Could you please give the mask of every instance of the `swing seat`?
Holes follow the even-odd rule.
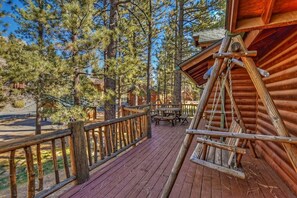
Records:
[[[198,143],[190,159],[193,162],[200,165],[205,166],[209,168],[214,169],[227,174],[243,179],[245,178],[245,174],[241,168],[237,167],[237,163],[236,154],[245,154],[246,150],[242,148],[238,147],[239,142],[239,138],[228,138],[224,141],[210,139],[206,137],[198,137],[197,140]],[[242,133],[242,129],[236,121],[232,121],[229,132],[238,133]]]

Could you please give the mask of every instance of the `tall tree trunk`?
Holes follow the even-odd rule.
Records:
[[[79,72],[77,71],[75,71],[75,73],[73,81],[73,90],[74,104],[75,106],[79,106],[80,104],[79,89],[78,90],[79,80]]]
[[[118,94],[117,92],[118,104],[118,117],[120,117],[120,108],[122,104],[121,95],[121,78],[119,75],[117,78],[117,90]]]
[[[178,34],[177,38],[178,40],[177,59],[177,64],[180,64],[182,60],[182,56],[183,50],[182,52],[183,44],[183,36],[184,27],[183,23],[184,17],[184,0],[180,0],[179,2],[178,0],[178,12],[179,10],[178,19]],[[175,70],[174,92],[174,103],[176,104],[181,103],[181,75],[180,70]]]
[[[167,102],[167,81],[166,68],[166,64],[164,64],[164,91],[163,89],[164,93],[164,104],[168,103]]]
[[[111,94],[110,92],[115,92],[116,88],[116,84],[115,75],[113,74],[108,74],[110,75],[105,75],[104,81],[105,85],[105,94],[109,94],[109,100],[105,102],[104,106],[105,120],[115,119],[116,115],[116,98],[115,94]],[[117,21],[117,8],[118,0],[110,0],[110,7],[109,30],[114,31],[116,27]],[[115,59],[116,57],[116,44],[115,40],[111,34],[110,42],[109,47],[108,45],[106,56],[107,54],[107,61],[111,59]],[[105,69],[106,72],[108,72],[110,68],[109,69],[110,65],[106,64]]]
[[[149,0],[149,14],[148,19],[149,17],[148,26],[148,48],[147,71],[147,94],[146,101],[148,105],[151,101],[150,81],[150,76],[151,60],[152,42],[152,0]]]
[[[75,54],[76,56],[77,52],[78,51],[74,50],[72,56],[72,63],[75,68],[73,80],[73,96],[74,104],[75,106],[79,106],[80,104],[79,90],[78,86],[79,84],[79,80],[80,70],[75,59]],[[72,30],[72,35],[71,39],[73,44],[77,41],[77,36],[74,30]]]
[[[160,69],[158,67],[157,72],[157,101],[155,102],[159,102],[160,100],[161,89],[160,84],[160,75],[159,77],[160,73]]]
[[[35,135],[41,134],[41,116],[40,112],[41,102],[39,97],[37,97],[35,98],[36,106],[36,110],[35,125]]]
[[[40,75],[39,77],[38,90],[36,96],[35,95],[36,109],[35,128],[35,135],[41,134],[41,115],[42,117],[40,110],[42,101],[42,93],[43,87],[41,82]],[[44,34],[44,25],[43,23],[39,21],[38,24],[38,40],[39,54],[41,55],[45,54],[43,52],[44,45],[45,47]],[[40,15],[44,10],[44,2],[45,1],[41,0],[37,3],[39,3],[39,9]]]

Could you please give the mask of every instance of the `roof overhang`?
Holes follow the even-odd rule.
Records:
[[[188,59],[181,63],[179,66],[181,69],[181,71],[193,81],[197,84],[200,85],[204,84],[206,81],[203,77],[204,74],[207,70],[210,62],[214,60],[212,59],[213,53],[215,53],[219,50],[221,42],[221,40],[217,42],[208,47],[207,48]]]
[[[232,33],[245,32],[258,29],[258,30],[263,29],[274,28],[297,24],[297,0],[227,0],[226,21],[226,29]]]

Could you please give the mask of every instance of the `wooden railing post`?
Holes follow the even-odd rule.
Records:
[[[124,107],[126,106],[122,105],[120,107],[120,116],[118,117],[124,117],[125,116],[124,111]]]
[[[76,184],[81,184],[88,180],[89,178],[89,171],[87,155],[86,148],[86,144],[84,128],[84,122],[80,121],[77,122],[69,123],[69,127],[72,131],[70,141],[70,150],[71,162],[72,174],[77,177],[76,178]]]
[[[151,107],[149,106],[145,108],[145,109],[147,116],[146,127],[147,125],[147,137],[150,138],[152,137],[151,124],[151,116],[150,111],[151,113]]]

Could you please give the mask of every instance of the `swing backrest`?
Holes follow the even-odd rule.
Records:
[[[232,120],[229,130],[229,132],[238,133],[242,133],[242,129],[240,125],[234,120]],[[237,138],[226,138],[225,143],[231,146],[236,146],[238,145],[239,139]]]
[[[236,133],[242,133],[242,129],[240,125],[234,120],[232,120],[229,130],[229,132]],[[239,143],[240,138],[226,138],[225,143],[226,144],[230,146],[237,147]],[[233,158],[235,154],[236,153],[231,151],[230,150],[229,155],[228,165],[231,165]]]

